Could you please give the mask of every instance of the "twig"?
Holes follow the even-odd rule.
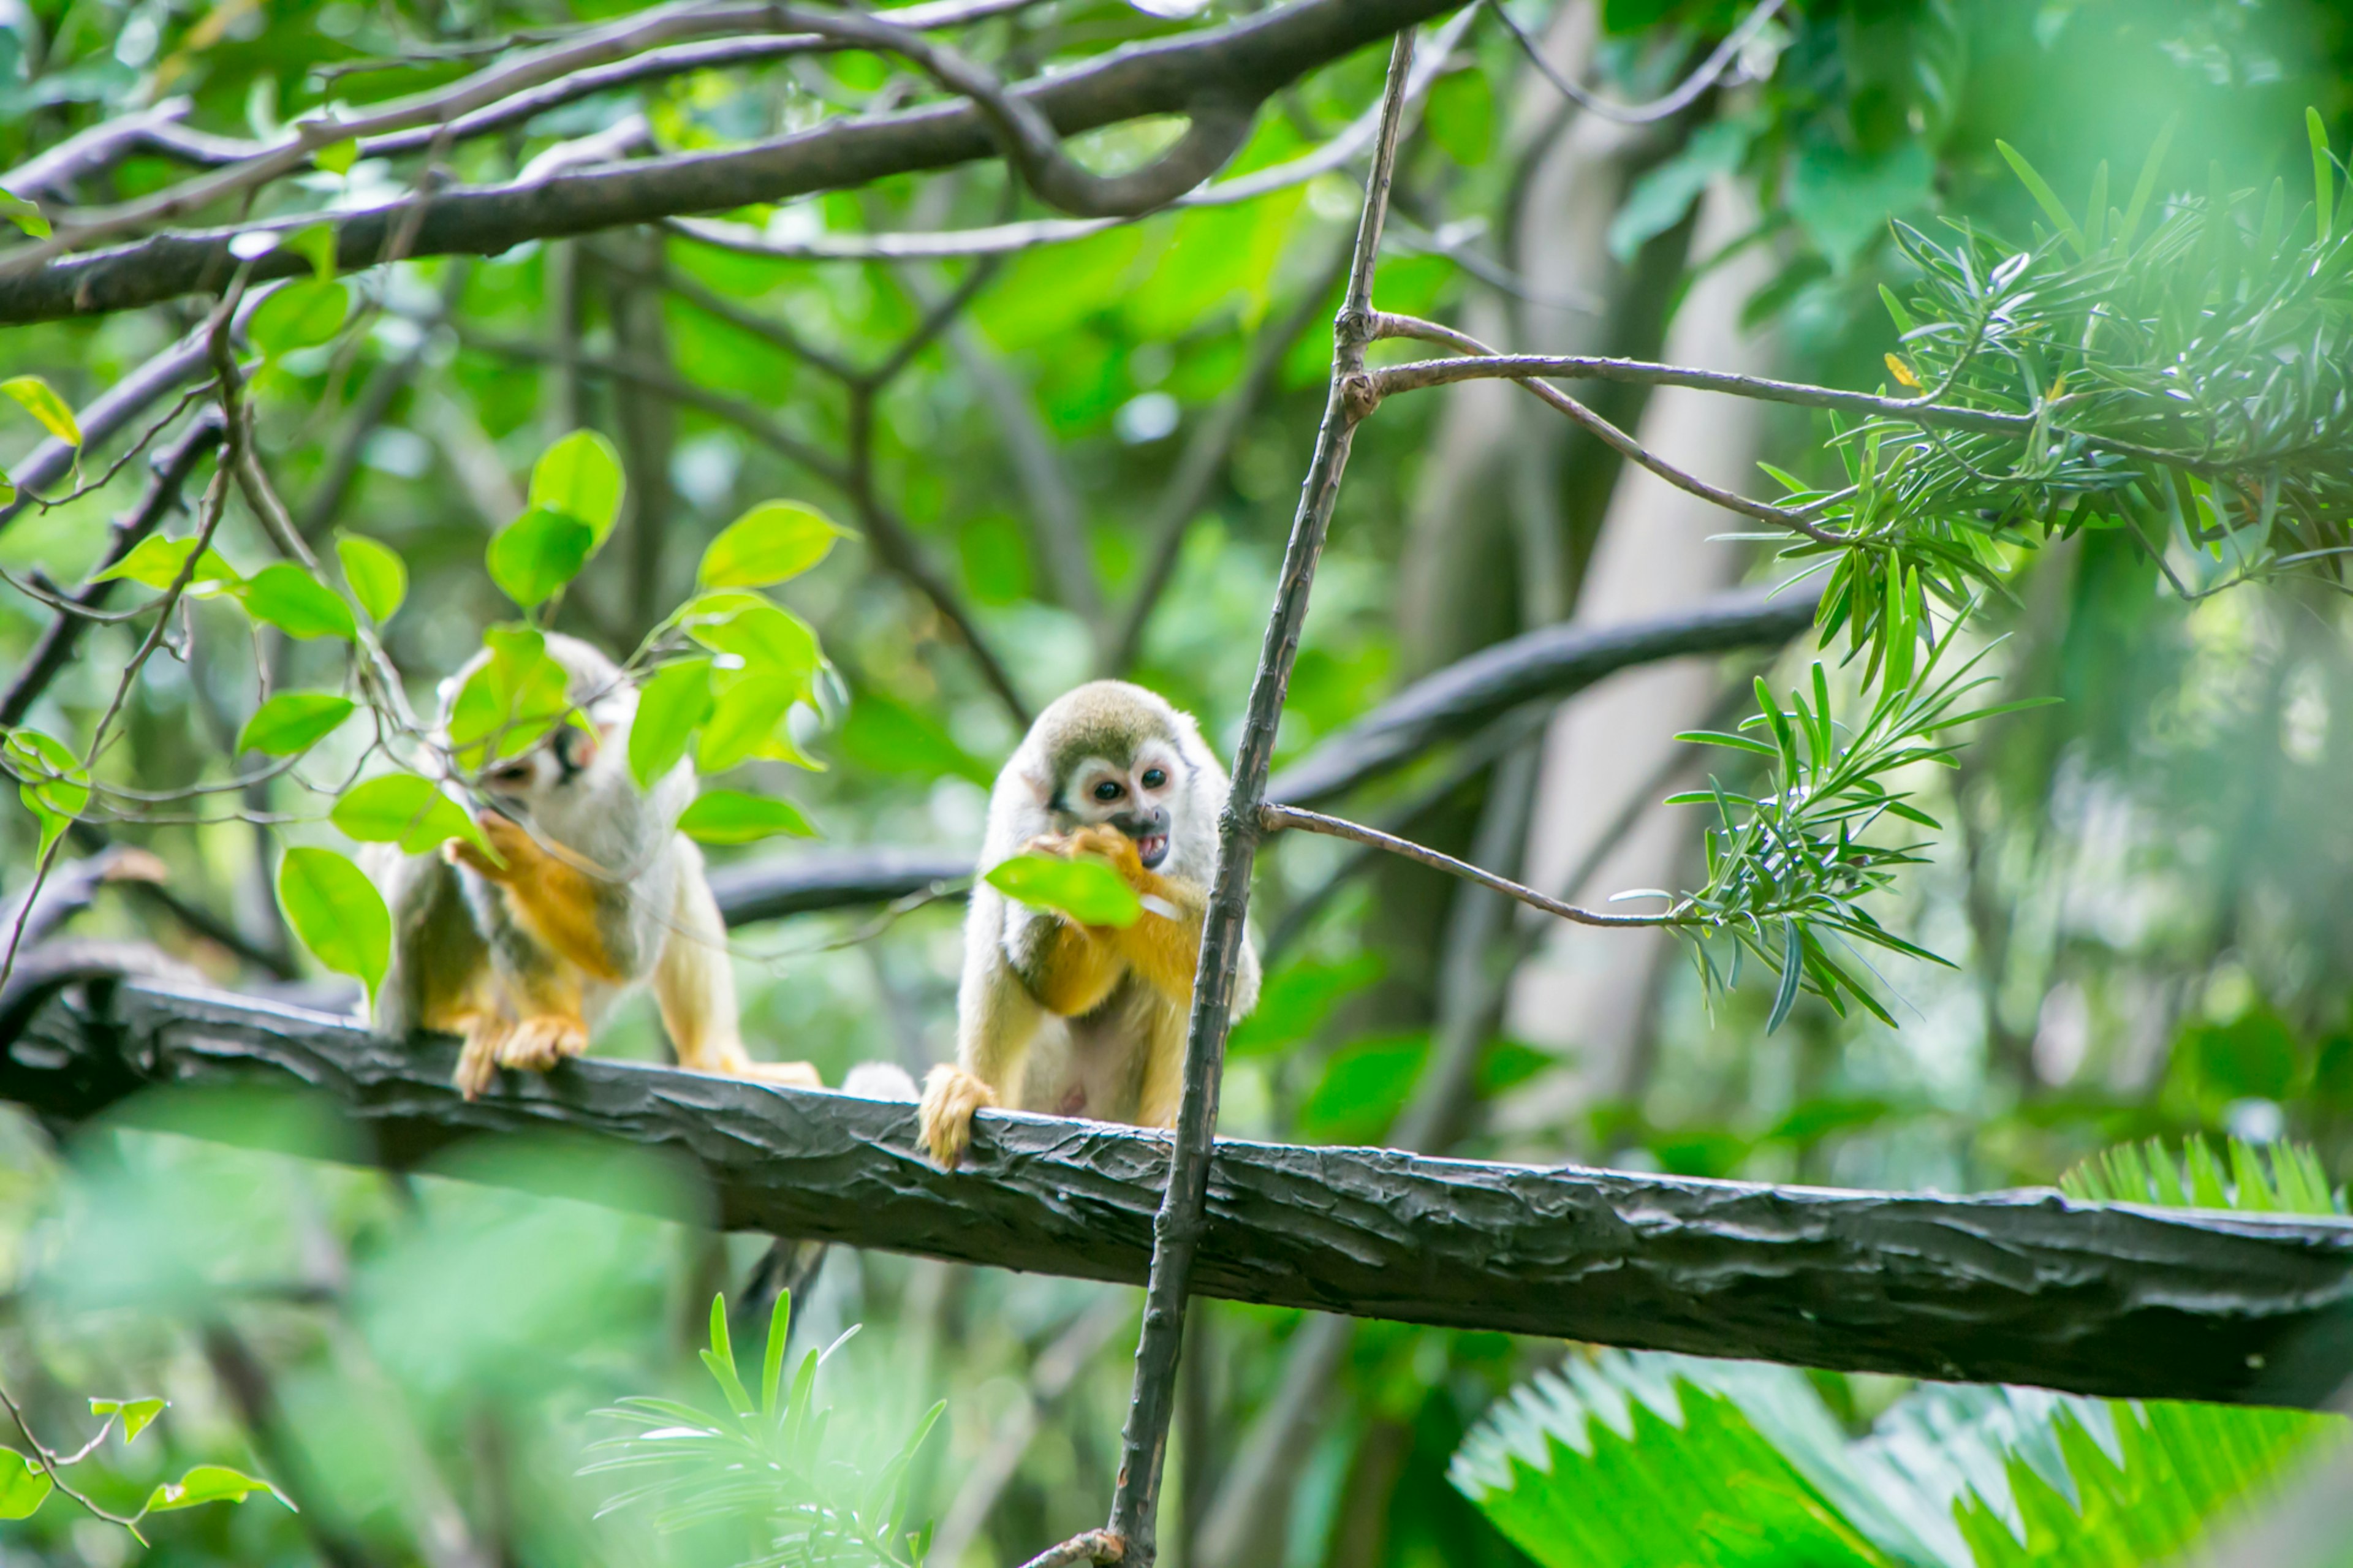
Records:
[[[1696,68],[1666,95],[1641,105],[1625,106],[1609,103],[1562,75],[1544,55],[1538,45],[1510,16],[1503,0],[1490,0],[1490,6],[1537,70],[1567,98],[1589,112],[1620,123],[1641,126],[1673,116],[1722,79],[1749,43],[1781,8],[1785,0],[1762,0]]]
[[[5,1405],[17,1429],[33,1452],[38,1465],[58,1490],[99,1520],[123,1528],[143,1545],[145,1542],[133,1518],[120,1515],[101,1507],[66,1479],[60,1467],[70,1460],[62,1459],[34,1436],[19,1405],[5,1387],[0,1387],[0,1405]],[[96,1436],[74,1458],[86,1455],[113,1425],[114,1416],[109,1415]]]
[[[1154,1245],[1133,1387],[1109,1528],[1123,1544],[1125,1568],[1148,1568],[1192,1264],[1201,1238],[1211,1142],[1262,801],[1285,692],[1295,659],[1315,567],[1330,522],[1359,414],[1351,389],[1360,379],[1373,324],[1371,289],[1414,50],[1414,32],[1407,27],[1394,40],[1384,93],[1380,133],[1356,237],[1346,298],[1335,325],[1335,355],[1327,404],[1286,552],[1237,752],[1229,799],[1220,823],[1219,858],[1199,950],[1180,1100],[1167,1180],[1154,1227]]]
[[[1671,915],[1607,915],[1564,902],[1482,868],[1413,842],[1340,818],[1285,805],[1270,804],[1260,807],[1261,822],[1265,832],[1297,829],[1335,837],[1391,853],[1502,893],[1536,909],[1579,924],[1599,927],[1642,927],[1682,924]]]
[[[1108,1529],[1083,1532],[1042,1552],[1022,1564],[1020,1568],[1071,1568],[1082,1563],[1106,1564],[1122,1563],[1125,1548],[1121,1538]]]

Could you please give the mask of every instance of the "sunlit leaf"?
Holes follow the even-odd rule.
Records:
[[[359,605],[379,626],[389,621],[405,602],[407,589],[407,567],[395,551],[373,539],[345,533],[337,538],[336,550],[347,584]]]
[[[530,627],[493,626],[484,633],[485,647],[492,656],[472,672],[450,704],[447,731],[460,765],[475,769],[488,761],[521,753],[543,736],[569,711],[569,676],[561,663],[545,652],[543,635]]]
[[[91,794],[89,776],[80,758],[61,742],[39,731],[23,728],[9,731],[0,752],[19,779],[19,798],[42,825],[39,853],[46,856],[51,844],[87,806]]]
[[[325,737],[344,721],[355,709],[353,700],[333,693],[290,691],[275,694],[254,713],[239,732],[236,748],[281,756],[298,754]]]
[[[1037,855],[1021,855],[1007,859],[987,872],[984,880],[1008,897],[1025,904],[1058,910],[1086,925],[1121,927],[1132,925],[1144,912],[1138,896],[1114,868],[1100,862],[1084,858],[1066,859]]]
[[[804,574],[822,561],[838,540],[850,535],[813,509],[798,502],[772,500],[753,508],[721,532],[706,549],[698,570],[698,582],[707,588],[755,587],[782,583]]]
[[[589,524],[564,511],[536,505],[493,536],[485,552],[490,576],[506,595],[524,609],[533,609],[576,577],[594,548],[597,538]]]
[[[391,773],[364,781],[344,795],[331,811],[330,819],[343,833],[358,842],[397,843],[406,854],[424,853],[452,838],[464,839],[488,850],[488,843],[471,815],[430,781],[411,773]]]
[[[6,394],[26,410],[50,435],[77,447],[82,446],[82,437],[73,411],[42,377],[26,374],[0,380],[0,394]]]
[[[89,1403],[93,1415],[117,1415],[121,1422],[125,1444],[135,1440],[141,1434],[168,1405],[168,1400],[150,1396],[125,1400],[92,1398]]]
[[[332,280],[336,271],[336,235],[332,224],[320,223],[308,226],[286,237],[285,247],[304,256],[311,261],[315,278],[321,280]]]
[[[22,1520],[34,1514],[53,1490],[54,1481],[47,1470],[30,1457],[11,1449],[0,1449],[0,1520]]]
[[[797,616],[760,600],[715,623],[693,626],[691,636],[709,648],[742,658],[747,670],[756,674],[792,679],[799,691],[818,668],[823,656],[814,631]]]
[[[152,535],[137,543],[120,562],[94,574],[91,581],[128,580],[164,592],[177,581],[199,545],[196,538],[167,539]],[[214,591],[243,582],[241,576],[212,549],[205,550],[191,578],[192,591]]]
[[[257,619],[273,624],[298,639],[334,637],[349,641],[357,637],[357,624],[348,603],[305,569],[289,561],[268,564],[245,582],[237,593],[248,612]]]
[[[0,190],[0,216],[14,224],[24,235],[35,239],[47,238],[52,231],[51,225],[35,203],[17,196],[5,190]]]
[[[372,996],[389,965],[391,919],[380,893],[350,858],[328,849],[299,846],[287,851],[277,879],[280,900],[291,930],[328,969],[360,979]]]
[[[745,672],[722,689],[703,723],[697,753],[697,766],[704,774],[717,774],[759,753],[804,689],[805,681],[762,673]]]
[[[603,542],[617,521],[625,482],[617,453],[607,438],[591,430],[576,430],[554,441],[539,458],[531,477],[527,500],[529,508],[559,512],[588,526],[591,532],[591,548]]]
[[[816,826],[790,802],[732,790],[716,789],[705,792],[691,804],[679,819],[678,828],[699,842],[727,845],[748,843],[776,836],[817,837]]]
[[[142,1514],[174,1510],[217,1501],[242,1502],[256,1492],[270,1497],[293,1510],[295,1506],[270,1483],[220,1465],[199,1465],[189,1469],[178,1482],[163,1483],[154,1489],[142,1510]]]
[[[698,658],[671,664],[655,672],[643,685],[630,728],[628,754],[632,774],[641,788],[649,788],[670,772],[684,756],[692,733],[712,714],[711,660]]]

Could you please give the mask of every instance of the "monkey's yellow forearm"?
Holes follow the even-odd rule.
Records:
[[[597,921],[601,891],[587,873],[549,854],[520,826],[504,817],[486,813],[478,821],[505,863],[501,866],[465,841],[453,841],[449,849],[455,858],[502,889],[518,920],[548,947],[598,979],[621,980]]]
[[[1041,1005],[1062,1016],[1080,1016],[1092,1011],[1107,998],[1124,973],[1127,964],[1118,946],[1091,930],[1061,917],[1052,917],[1053,929],[1029,973],[1023,975],[1024,983]]]

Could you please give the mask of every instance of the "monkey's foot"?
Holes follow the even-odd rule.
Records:
[[[823,1089],[822,1079],[817,1068],[809,1062],[768,1062],[753,1060],[745,1063],[732,1075],[753,1080],[786,1087],[807,1089]]]
[[[468,1022],[464,1033],[464,1042],[451,1082],[469,1101],[478,1099],[494,1081],[500,1055],[508,1035],[509,1026],[497,1021],[478,1019]]]
[[[936,1163],[944,1170],[955,1171],[969,1143],[972,1118],[979,1108],[998,1106],[999,1099],[988,1084],[957,1066],[944,1064],[934,1067],[928,1075],[919,1110],[919,1124],[923,1142]]]
[[[515,1025],[499,1047],[498,1065],[545,1072],[565,1058],[584,1054],[588,1045],[588,1032],[583,1020],[554,1013],[527,1018]]]

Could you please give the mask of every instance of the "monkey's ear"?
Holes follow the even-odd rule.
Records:
[[[1027,768],[1018,770],[1016,775],[1031,793],[1037,805],[1041,808],[1048,806],[1052,799],[1053,791],[1051,781]]]
[[[593,764],[603,741],[609,734],[610,725],[589,729],[568,721],[562,727],[556,741],[560,754],[568,764],[576,769],[585,769]]]

